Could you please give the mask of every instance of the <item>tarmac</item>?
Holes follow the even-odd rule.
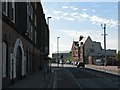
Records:
[[[56,70],[62,69],[64,67],[77,67],[73,65],[70,65],[66,64],[62,66],[63,65],[59,65],[59,68],[57,64],[53,64],[51,65],[52,69],[51,67],[51,72],[47,73],[44,73],[44,71],[39,71],[35,72],[28,76],[24,79],[23,79],[18,82],[17,82],[9,87],[10,88],[55,88],[55,84],[54,79],[56,74]],[[106,66],[108,67],[103,66],[89,65],[85,65],[86,68],[89,68],[104,72],[113,74],[118,75],[120,75],[119,71],[120,69],[118,68],[116,67],[118,66]]]

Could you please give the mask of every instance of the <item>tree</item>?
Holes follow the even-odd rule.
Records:
[[[120,51],[118,51],[118,52],[115,56],[117,61],[120,61]]]

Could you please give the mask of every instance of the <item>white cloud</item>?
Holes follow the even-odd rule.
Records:
[[[73,8],[73,10],[78,10],[80,8]]]
[[[64,16],[68,15],[70,13],[63,13]]]
[[[80,14],[80,16],[84,18],[90,17],[89,16],[89,15],[85,13]]]
[[[64,6],[61,8],[66,8],[64,9],[68,8],[68,6]]]
[[[72,13],[71,16],[75,16],[79,14],[77,13]]]
[[[111,20],[107,19],[106,19],[93,15],[95,16],[91,16],[91,18],[89,15],[89,21],[90,21],[94,24],[103,24],[104,23],[110,26],[110,27],[114,27],[118,25],[118,21],[116,20],[109,19]]]
[[[73,21],[76,19],[69,17],[65,17],[64,19],[66,20]]]
[[[116,20],[110,19],[106,19],[95,15],[91,16],[88,14],[84,12],[82,13],[75,13],[77,12],[73,13],[66,12],[55,10],[57,11],[53,11],[51,15],[47,14],[47,16],[50,16],[55,17],[53,18],[58,20],[62,19],[70,21],[74,21],[75,20],[79,22],[83,22],[81,23],[88,21],[86,22],[91,22],[89,23],[94,24],[99,25],[104,23],[108,25],[110,28],[113,27],[117,27],[118,23],[118,21]],[[70,6],[72,7],[68,7],[70,8],[74,8],[74,6]],[[94,9],[93,11],[95,11]]]
[[[92,30],[83,30],[85,31],[81,30],[79,31],[73,30],[60,30],[70,36],[74,37],[72,38],[76,38],[80,39],[78,37],[81,35],[86,36],[90,36],[91,35],[90,31]]]
[[[68,8],[73,10],[77,10],[80,9],[74,6],[64,6],[61,8],[68,9]]]
[[[60,14],[64,12],[61,11],[53,11],[54,14]]]
[[[47,9],[44,9],[44,12],[45,14],[49,12],[48,11]]]
[[[58,20],[62,17],[57,16],[54,16],[53,18]]]
[[[84,11],[89,10],[87,9],[81,9]]]

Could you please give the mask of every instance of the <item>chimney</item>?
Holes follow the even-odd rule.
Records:
[[[82,35],[80,35],[79,40],[80,42],[84,37]]]

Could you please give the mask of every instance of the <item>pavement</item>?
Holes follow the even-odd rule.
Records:
[[[100,66],[88,64],[87,63],[86,68],[90,68],[95,70],[104,72],[116,75],[119,75],[120,77],[120,68],[117,67],[119,66]]]
[[[51,77],[53,73],[45,73],[42,71],[38,71],[36,72],[35,72],[28,76],[26,76],[26,78],[19,81],[14,84],[9,86],[9,88],[41,88],[45,85],[42,85],[47,81],[51,81],[49,79],[53,78]],[[49,87],[50,87],[50,86],[49,85]]]

